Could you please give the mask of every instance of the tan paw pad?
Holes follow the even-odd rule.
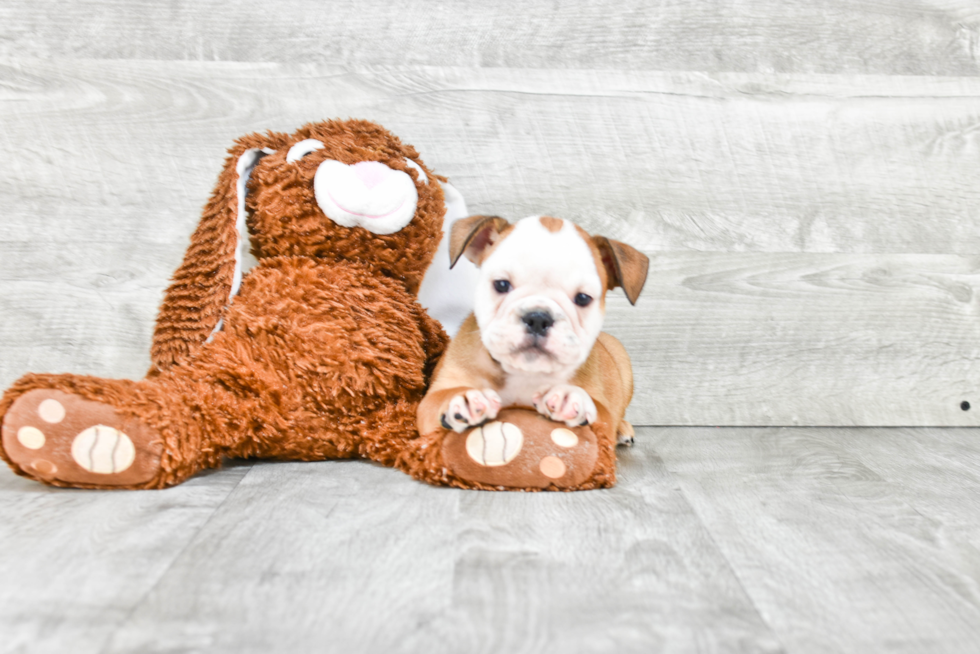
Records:
[[[544,456],[539,464],[539,468],[542,474],[551,479],[560,479],[566,472],[566,465],[561,459],[555,456]]]
[[[564,448],[570,448],[574,447],[578,444],[579,440],[578,436],[575,433],[568,429],[562,428],[556,428],[551,433],[551,440],[557,445]]]
[[[17,441],[26,448],[33,450],[37,450],[42,448],[46,441],[45,435],[40,429],[30,426],[22,426],[17,432]]]
[[[90,472],[100,474],[113,474],[123,472],[131,466],[135,459],[135,448],[131,439],[124,433],[112,427],[101,425],[96,425],[85,430],[78,434],[72,443],[71,452],[72,457],[78,465]]]
[[[47,478],[53,477],[57,472],[57,466],[51,462],[43,459],[39,459],[31,463],[31,467],[36,473],[42,477]]]
[[[66,412],[64,406],[58,401],[50,398],[41,402],[38,408],[38,414],[42,420],[48,423],[55,424],[59,423],[65,418]]]
[[[523,434],[519,428],[512,424],[501,422],[491,422],[472,431],[466,439],[466,450],[471,459],[481,465],[492,467],[505,465],[514,459],[521,450],[523,443]]]

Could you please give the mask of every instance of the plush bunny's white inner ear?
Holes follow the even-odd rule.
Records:
[[[246,205],[247,185],[252,170],[261,158],[276,151],[268,148],[249,149],[239,158],[236,168],[238,174],[237,191],[238,209],[237,213],[236,226],[238,233],[238,240],[235,252],[235,268],[232,286],[229,296],[229,300],[238,294],[243,274],[253,267],[257,262],[250,252],[250,244],[246,218]]]
[[[426,174],[422,168],[415,162],[410,159],[406,158],[404,160],[408,167],[417,171],[419,181],[424,184],[428,184],[428,178]]]
[[[440,183],[444,192],[446,208],[443,226],[443,237],[432,262],[426,272],[418,292],[418,301],[427,310],[430,315],[439,321],[450,336],[455,336],[465,319],[473,310],[473,302],[479,277],[479,270],[473,263],[464,257],[451,270],[449,264],[449,237],[452,225],[456,220],[470,215],[463,197],[450,183]]]
[[[316,139],[305,139],[293,145],[287,152],[286,159],[286,163],[294,163],[313,151],[324,148],[324,144]]]
[[[240,288],[243,275],[258,262],[250,252],[248,228],[247,229],[245,200],[247,192],[247,184],[252,170],[261,158],[276,151],[268,148],[253,148],[245,151],[239,158],[236,165],[236,170],[238,177],[236,186],[237,194],[237,205],[236,228],[238,235],[234,254],[235,266],[231,288],[229,294],[229,301],[237,294]],[[221,331],[223,324],[223,317],[217,323],[206,341],[211,343],[215,334]]]

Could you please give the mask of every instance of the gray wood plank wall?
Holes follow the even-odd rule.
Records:
[[[977,282],[980,245],[980,79],[977,75],[980,11],[970,2],[701,3],[627,3],[613,12],[600,3],[482,8],[465,2],[405,6],[287,2],[221,11],[215,3],[70,2],[51,12],[14,0],[0,7],[0,245],[0,386],[28,371],[71,371],[118,377],[143,375],[154,313],[232,138],[252,130],[292,129],[311,119],[354,116],[376,119],[418,147],[424,159],[462,190],[472,210],[514,217],[543,212],[570,218],[597,232],[632,243],[654,257],[654,274],[636,309],[614,300],[607,327],[626,341],[639,374],[631,419],[640,424],[819,425],[977,425],[977,413],[960,410],[963,400],[980,405]]]

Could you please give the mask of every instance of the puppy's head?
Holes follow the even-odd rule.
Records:
[[[605,307],[605,294],[610,288],[623,287],[631,304],[635,302],[645,282],[649,262],[646,256],[627,245],[599,236],[592,236],[568,221],[551,217],[528,217],[512,225],[498,216],[474,216],[455,222],[450,239],[451,265],[464,255],[480,268],[474,310],[484,345],[509,375],[524,373],[569,377],[587,358],[601,330]]]

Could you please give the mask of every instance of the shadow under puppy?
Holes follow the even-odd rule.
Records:
[[[634,389],[629,357],[617,338],[602,332],[606,291],[621,286],[633,305],[646,282],[649,260],[645,255],[625,244],[599,236],[592,236],[567,220],[551,217],[529,217],[512,224],[497,216],[474,216],[455,222],[450,237],[451,266],[464,254],[480,268],[473,313],[464,323],[437,366],[433,381],[417,412],[418,431],[425,436],[442,428],[460,433],[496,419],[504,407],[531,407],[552,421],[563,423],[568,429],[551,431],[554,442],[579,442],[572,430],[604,419],[619,443],[633,443],[633,428],[623,419]],[[524,444],[520,430],[512,431],[520,443],[507,443],[507,430],[489,432],[486,427],[478,437],[469,436],[465,445],[470,457],[486,466],[505,465]],[[487,459],[487,448],[501,448],[500,455]],[[540,470],[551,477],[544,461]],[[565,465],[551,464],[564,473]],[[527,477],[518,470],[517,478]]]

